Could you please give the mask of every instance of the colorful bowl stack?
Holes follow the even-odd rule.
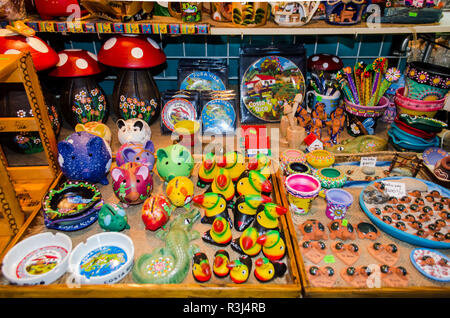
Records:
[[[439,139],[437,134],[448,126],[444,122],[425,116],[418,116],[406,114],[399,114],[391,125],[391,127],[388,131],[388,136],[389,134],[391,144],[399,151],[406,151],[421,152],[430,147],[435,147],[439,146]]]
[[[405,72],[405,87],[397,90],[395,98],[395,102],[398,114],[406,114],[420,116],[424,116],[432,118],[436,115],[437,111],[441,110],[445,106],[446,97],[450,88],[450,68],[422,62],[408,62]]]

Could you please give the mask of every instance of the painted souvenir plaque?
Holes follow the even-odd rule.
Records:
[[[97,276],[104,276],[110,274],[118,269],[127,262],[127,255],[125,251],[119,247],[115,246],[103,246],[93,250],[89,253],[81,260],[80,265],[80,274],[85,276],[88,278]]]
[[[227,101],[217,99],[209,102],[204,106],[202,111],[201,118],[204,126],[204,130],[213,132],[222,130],[229,131],[233,129],[236,117],[236,115],[232,104]],[[225,127],[227,129],[220,129]]]
[[[280,121],[283,111],[283,105],[287,102],[293,101],[297,94],[304,94],[305,90],[305,79],[300,69],[293,62],[286,58],[279,56],[267,56],[258,60],[247,69],[242,79],[241,86],[242,100],[249,112],[256,117],[265,121],[273,122]]]
[[[184,120],[196,120],[196,112],[195,108],[192,103],[187,100],[183,98],[177,98],[172,99],[165,104],[163,108],[162,115],[162,119],[164,124],[169,130],[173,131],[174,125],[178,122]]]
[[[182,82],[180,86],[180,90],[226,90],[226,86],[222,80],[219,76],[211,72],[203,71],[196,71],[198,72],[193,72],[187,76]]]

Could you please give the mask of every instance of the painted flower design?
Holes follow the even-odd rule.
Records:
[[[126,97],[121,94],[120,99],[119,107],[122,116],[125,120],[131,118],[140,118],[148,122],[156,112],[156,109],[158,105],[154,99],[148,100],[140,100],[135,97]]]
[[[427,73],[423,71],[422,71],[417,74],[417,81],[420,83],[425,83],[428,79],[428,73]]]
[[[413,78],[416,76],[416,70],[414,69],[410,69],[409,72],[408,71],[410,77]]]
[[[21,118],[26,117],[27,113],[25,110],[18,110],[17,112],[17,116]]]
[[[77,123],[84,123],[92,121],[102,121],[106,114],[106,104],[104,96],[98,88],[94,88],[89,90],[80,90],[75,96],[74,104],[72,107]]]
[[[354,134],[358,134],[360,133],[360,129],[359,128],[356,124],[352,124],[351,127],[351,129]]]
[[[432,81],[430,81],[433,86],[437,86],[441,83],[442,79],[442,78],[438,76],[434,76],[431,80]]]
[[[341,219],[344,217],[345,213],[345,209],[343,206],[335,205],[337,206],[333,206],[329,207],[330,217],[332,217],[334,219]]]

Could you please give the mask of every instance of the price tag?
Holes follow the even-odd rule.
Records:
[[[361,167],[374,167],[376,166],[377,158],[375,157],[361,157],[360,166]]]
[[[329,264],[331,263],[335,263],[335,259],[333,255],[331,254],[327,255],[325,255],[323,259],[325,263]]]
[[[341,221],[342,226],[343,226],[347,227],[348,223],[348,220],[346,219],[342,219],[342,223]]]
[[[409,12],[409,16],[413,17],[417,17],[418,13],[417,15],[417,12]]]
[[[403,183],[397,182],[383,181],[383,183],[385,186],[385,193],[391,196],[398,198],[400,198],[406,195],[406,191],[405,184]]]

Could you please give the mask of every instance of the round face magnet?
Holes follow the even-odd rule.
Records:
[[[176,97],[168,101],[164,106],[162,112],[162,119],[163,123],[170,131],[174,131],[174,125],[179,122],[185,120],[195,120],[197,116],[196,110],[193,104],[184,98],[180,98]]]
[[[297,94],[305,95],[305,79],[300,69],[289,59],[279,56],[266,56],[253,63],[246,71],[242,79],[241,86],[241,91],[242,101],[251,114],[260,119],[265,121],[272,122],[280,121],[283,111],[283,104],[292,102]]]

